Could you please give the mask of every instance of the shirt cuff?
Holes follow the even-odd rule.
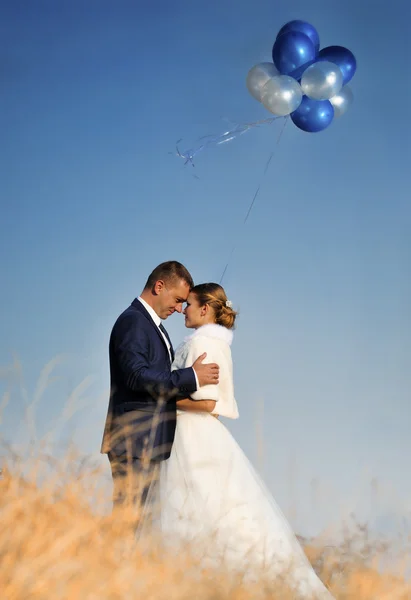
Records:
[[[195,370],[193,369],[195,379],[196,383],[196,391],[198,391],[200,387],[199,384],[198,378]]]

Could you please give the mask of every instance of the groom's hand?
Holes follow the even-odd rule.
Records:
[[[193,365],[193,369],[195,370],[198,380],[199,386],[201,387],[205,385],[214,384],[219,384],[219,367],[216,363],[202,364],[208,353],[202,353],[196,360]]]

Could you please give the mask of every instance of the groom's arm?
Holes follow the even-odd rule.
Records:
[[[118,331],[116,331],[115,346],[116,356],[127,387],[133,391],[149,390],[160,396],[165,393],[169,394],[175,391],[190,394],[197,390],[196,378],[192,367],[171,371],[167,369],[159,369],[150,365],[148,353],[151,342],[149,334],[137,315],[130,315],[118,323]]]

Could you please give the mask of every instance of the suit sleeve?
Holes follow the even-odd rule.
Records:
[[[168,369],[161,370],[150,365],[148,353],[150,342],[150,337],[146,327],[141,323],[138,317],[133,315],[125,318],[119,323],[115,336],[115,350],[119,365],[124,377],[126,385],[133,391],[150,390],[156,395],[177,391],[188,395],[196,390],[196,383],[193,368],[185,368],[177,370],[172,372]]]
[[[205,352],[208,353],[203,364],[216,363],[220,366],[220,382],[222,379],[226,361],[223,354],[220,349],[218,344],[213,339],[199,336],[198,338],[193,338],[190,342],[185,365],[192,365],[199,355]],[[217,402],[220,398],[220,384],[210,384],[201,387],[191,393],[190,396],[193,400],[213,400]]]

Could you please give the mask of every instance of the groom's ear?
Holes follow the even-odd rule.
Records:
[[[164,288],[164,282],[163,280],[160,280],[156,281],[153,287],[153,291],[157,296]]]

